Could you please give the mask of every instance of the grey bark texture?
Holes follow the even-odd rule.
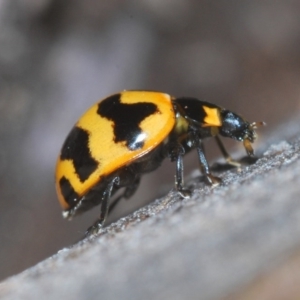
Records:
[[[54,256],[23,272],[0,283],[0,299],[8,299],[131,299],[295,299],[300,297],[300,287],[296,284],[300,279],[300,150],[299,117],[268,134],[266,128],[255,148],[259,159],[253,164],[244,166],[240,172],[235,169],[227,169],[216,173],[223,179],[223,183],[215,188],[208,187],[196,171],[186,183],[194,188],[193,198],[182,201],[174,191],[103,229],[98,235],[83,240],[69,248],[63,249]],[[213,169],[220,170],[220,165]]]

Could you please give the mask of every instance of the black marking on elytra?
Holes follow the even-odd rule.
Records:
[[[204,106],[211,108],[220,109],[218,106],[208,102],[199,100],[195,98],[185,97],[179,97],[181,98],[176,98],[176,102],[182,109],[187,117],[192,120],[196,122],[204,124],[205,122],[204,120],[206,116],[207,118],[207,114],[204,109]]]
[[[69,134],[62,148],[61,155],[61,160],[72,160],[75,169],[81,182],[84,182],[97,168],[99,164],[91,155],[89,148],[89,133],[83,129],[75,126]]]
[[[117,94],[107,98],[100,103],[99,102],[97,113],[101,116],[109,120],[113,121],[114,136],[114,140],[116,143],[125,141],[128,148],[132,151],[142,148],[144,144],[146,138],[142,134],[142,129],[138,126],[145,118],[155,113],[158,113],[159,111],[156,105],[152,103],[146,102],[135,103],[133,104],[121,103],[121,94]]]
[[[61,192],[66,202],[69,204],[70,208],[72,208],[78,202],[79,196],[73,188],[70,182],[67,178],[63,176],[59,181],[59,185],[61,190]]]

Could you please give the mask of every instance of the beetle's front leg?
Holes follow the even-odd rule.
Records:
[[[226,150],[224,145],[219,137],[220,136],[215,136],[215,139],[220,150],[227,163],[235,167],[239,170],[241,169],[241,163],[238,163],[240,162],[234,160]]]

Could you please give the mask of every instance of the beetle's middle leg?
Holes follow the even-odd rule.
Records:
[[[183,157],[185,153],[185,150],[183,146],[179,143],[175,143],[170,147],[169,154],[171,161],[175,161],[176,165],[175,182],[175,188],[181,196],[181,197],[185,198],[189,198],[191,195],[191,191],[188,189],[184,188],[184,172]]]

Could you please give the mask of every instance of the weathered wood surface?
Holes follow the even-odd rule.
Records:
[[[196,187],[192,199],[182,201],[173,192],[109,226],[98,236],[84,240],[68,249],[63,249],[57,254],[22,273],[8,279],[0,284],[0,299],[131,299],[300,299],[300,260],[300,149],[299,118],[278,129],[270,135],[264,137],[256,147],[260,158],[255,164],[243,167],[241,172],[231,169],[221,173],[223,184],[216,188],[212,189],[199,182],[199,172],[188,182]]]

